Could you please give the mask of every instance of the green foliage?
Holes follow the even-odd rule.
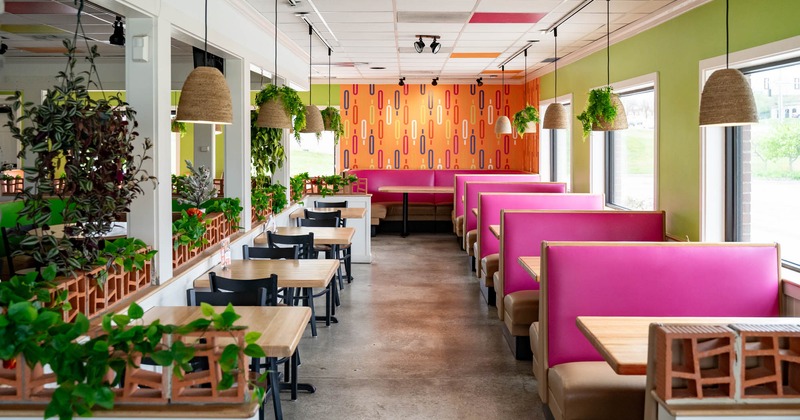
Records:
[[[182,138],[186,133],[187,132],[186,123],[178,121],[174,118],[171,123],[171,131],[176,133],[180,133],[180,137]]]
[[[254,109],[251,113],[251,161],[254,174],[256,179],[259,184],[266,184],[270,175],[274,173],[277,168],[281,168],[286,158],[285,150],[281,142],[282,136],[282,129],[258,127],[256,123],[258,116],[258,111]]]
[[[582,124],[584,138],[588,136],[591,131],[593,125],[601,124],[603,122],[613,123],[617,114],[617,110],[610,99],[613,92],[611,86],[590,90],[586,108],[577,118]]]
[[[175,250],[182,245],[187,245],[189,250],[198,248],[208,243],[208,241],[204,236],[209,222],[204,219],[202,215],[196,213],[190,214],[185,210],[181,211],[182,217],[172,223],[172,234],[177,237],[173,241],[173,246]]]
[[[264,103],[271,100],[276,99],[280,100],[288,113],[293,120],[293,128],[295,140],[300,141],[300,132],[306,127],[306,115],[305,106],[298,94],[295,90],[288,86],[284,86],[278,87],[272,84],[264,86],[257,94],[255,99],[256,105],[260,106]]]
[[[191,161],[185,160],[186,164],[190,174],[183,177],[179,182],[177,191],[180,196],[177,201],[182,204],[188,204],[193,206],[199,208],[206,202],[212,198],[217,196],[217,191],[213,184],[213,177],[208,168],[203,165],[197,168],[193,166]]]
[[[121,266],[125,272],[144,269],[145,263],[153,258],[158,250],[148,250],[147,245],[142,240],[134,238],[119,238],[112,241],[107,240],[101,252],[100,256],[95,263],[98,265],[105,266],[105,272],[100,274],[99,278],[105,279],[107,272],[113,264]]]
[[[288,204],[286,193],[286,187],[278,183],[274,183],[265,188],[265,192],[272,193],[272,212],[276,214],[280,213]]]
[[[759,156],[767,160],[774,160],[782,158],[787,158],[789,162],[789,170],[793,172],[793,164],[800,156],[800,121],[793,119],[787,119],[773,123],[768,134],[756,142],[755,146]]]
[[[341,191],[343,187],[350,185],[358,179],[356,175],[350,175],[344,176],[336,174],[337,175],[321,176],[316,178],[318,183],[320,183],[320,187],[319,192],[323,197],[337,193]]]
[[[213,199],[205,203],[205,209],[207,213],[213,213],[218,212],[223,213],[226,219],[232,223],[235,228],[240,228],[241,214],[243,210],[240,199],[238,198],[231,198],[228,197],[222,198]]]
[[[19,216],[43,228],[42,235],[25,238],[22,252],[29,255],[42,266],[55,262],[59,272],[66,273],[93,264],[99,258],[101,234],[108,230],[118,214],[127,212],[133,199],[143,193],[142,184],[149,181],[155,185],[156,179],[142,169],[153,146],[149,139],[144,139],[143,148],[134,148],[138,125],[135,111],[117,95],[95,100],[89,94],[90,86],[96,87],[97,83],[91,79],[97,75],[95,60],[98,55],[95,47],[91,48],[88,55],[89,70],[75,73],[75,48],[71,41],[65,40],[67,66],[56,77],[60,84],[47,90],[41,105],[24,102],[20,92],[9,98],[13,112],[6,125],[14,138],[20,142],[20,157],[25,157],[25,176],[30,186],[20,194],[24,204]],[[83,244],[79,248],[65,238],[55,238],[46,226],[53,215],[49,197],[54,195],[64,200],[65,206],[60,218],[73,224],[72,234],[84,236]],[[57,176],[62,167],[65,174],[61,188],[56,188]]]
[[[338,144],[340,137],[344,135],[344,127],[341,116],[340,111],[336,108],[329,106],[321,111],[322,116],[324,125],[328,131],[332,131],[334,135],[334,144]]]
[[[165,335],[195,333],[202,334],[213,329],[217,331],[235,331],[245,328],[234,324],[239,317],[231,305],[218,315],[211,306],[202,306],[202,317],[185,325],[162,325],[158,320],[148,325],[141,322],[145,311],[134,302],[125,314],[108,314],[103,317],[100,330],[89,335],[90,321],[80,313],[72,323],[64,321],[61,312],[66,306],[66,290],[52,302],[49,294],[57,270],[55,265],[49,265],[41,273],[33,272],[0,283],[0,306],[8,310],[0,312],[0,359],[11,360],[21,355],[29,367],[36,365],[49,366],[55,375],[57,386],[45,410],[45,418],[72,419],[74,415],[88,416],[96,406],[112,410],[115,396],[112,387],[119,386],[126,368],[134,366],[134,356],[148,357],[161,366],[172,366],[176,375],[183,375],[188,362],[195,354],[194,347],[179,340],[170,345],[165,344]],[[245,347],[225,347],[221,361],[222,379],[217,388],[224,389],[233,383],[241,352],[252,357],[264,357],[263,349],[254,344],[261,334],[251,332],[245,335]],[[256,387],[255,396],[263,396],[263,388]]]
[[[512,124],[516,132],[521,136],[522,136],[527,128],[528,122],[539,122],[539,114],[536,108],[530,105],[526,105],[526,107],[516,113],[515,114],[512,121]]]
[[[305,181],[311,179],[308,172],[304,172],[290,178],[291,196],[292,202],[298,202],[302,199],[304,190]]]
[[[256,214],[256,220],[261,221],[267,220],[264,214],[267,210],[271,210],[271,203],[272,197],[270,192],[266,188],[262,187],[258,187],[251,190],[251,202],[253,210]]]

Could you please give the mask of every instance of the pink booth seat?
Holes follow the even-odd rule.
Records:
[[[635,409],[626,418],[642,418],[644,402],[644,378],[616,376],[576,326],[577,316],[668,316],[779,317],[781,296],[779,250],[777,244],[725,243],[612,243],[544,242],[542,246],[541,297],[537,345],[534,354],[534,368],[538,379],[540,396],[557,419],[581,418],[581,413],[586,413],[615,399],[614,405],[627,404]],[[637,381],[624,384],[626,396],[617,398],[610,391],[623,382]],[[592,379],[574,387],[576,378],[585,378],[591,373]],[[598,373],[598,367],[608,373]]]
[[[472,175],[487,176],[492,176],[508,174],[531,175],[522,171],[512,170],[504,170],[454,169],[437,169],[434,173],[434,186],[455,187],[455,176],[468,176]],[[456,203],[455,199],[456,195],[454,190],[454,194],[434,194],[434,202],[437,204],[452,203]],[[538,181],[538,174],[536,174],[537,179]]]
[[[536,182],[540,181],[540,175],[527,173],[507,173],[503,174],[495,173],[469,174],[459,173],[454,176],[454,192],[453,199],[456,217],[466,215],[461,197],[465,195],[465,182],[489,182],[493,181],[498,182],[502,181],[511,182]]]
[[[500,216],[501,238],[497,281],[494,285],[497,295],[498,316],[503,321],[504,335],[514,356],[520,360],[528,360],[532,357],[529,336],[530,326],[539,318],[539,284],[518,262],[520,256],[540,256],[542,241],[648,241],[659,242],[665,240],[665,213],[661,211],[641,212],[637,211],[545,210],[540,211],[503,209]]]
[[[402,203],[403,199],[403,193],[387,193],[379,191],[380,188],[386,186],[421,186],[432,187],[435,185],[434,180],[434,170],[397,170],[375,169],[355,169],[348,172],[349,174],[368,179],[367,186],[367,193],[372,194],[372,203]],[[409,194],[409,203],[417,203],[434,204],[434,194]]]
[[[549,190],[553,193],[524,193],[502,192],[486,192],[487,185],[482,185],[467,183],[467,193],[471,194],[472,189],[477,187],[476,205],[481,215],[485,212],[493,216],[491,224],[499,224],[501,209],[561,210],[584,209],[602,209],[604,205],[604,196],[600,194],[560,194],[555,192],[563,191],[564,184],[558,183],[529,183],[533,186],[537,185]],[[481,284],[481,290],[489,304],[496,304],[496,296],[493,284],[489,285],[491,274],[488,274]],[[489,230],[489,223],[476,226],[478,242],[489,237],[497,241]],[[477,250],[483,257],[476,256],[477,261],[489,254],[495,254],[499,252],[499,242],[492,252],[486,252],[482,249]],[[477,272],[482,271],[479,266]]]

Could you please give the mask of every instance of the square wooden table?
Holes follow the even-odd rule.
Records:
[[[501,236],[501,226],[499,225],[491,225],[490,224],[489,229],[495,237],[499,240]]]
[[[479,217],[479,212],[478,208],[472,208],[471,211],[474,216]]]
[[[314,245],[346,245],[351,243],[355,233],[355,229],[348,227],[278,227],[276,233],[282,235],[306,235],[309,233],[314,233]],[[254,244],[261,245],[266,245],[267,241],[266,234],[262,234],[254,238]]]
[[[408,235],[408,194],[413,193],[428,194],[445,193],[454,194],[454,187],[436,186],[384,186],[378,188],[378,192],[395,193],[402,193],[403,195],[402,213],[403,219],[403,230],[401,236],[406,238]]]
[[[536,282],[539,282],[539,275],[541,268],[541,257],[526,256],[522,256],[518,258],[519,264],[529,273]]]

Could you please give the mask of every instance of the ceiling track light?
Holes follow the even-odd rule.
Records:
[[[484,78],[480,77],[479,78],[475,80],[477,81],[476,82],[477,86],[483,86],[483,84],[484,84],[482,79]]]
[[[112,34],[109,39],[109,43],[112,45],[124,46],[125,44],[124,27],[122,21],[122,16],[116,16],[116,19],[113,25],[114,30]]]
[[[438,81],[439,77],[435,77],[434,79],[433,77],[431,84],[432,86],[436,86],[438,85]]]
[[[405,79],[407,78],[403,77],[400,77],[398,84],[400,86],[404,86],[405,84]]]
[[[0,40],[0,55],[4,55],[7,51],[8,49],[8,45],[4,43]]]
[[[416,52],[421,53],[424,51],[425,45],[423,38],[432,38],[433,40],[430,45],[431,51],[434,54],[438,53],[441,49],[441,43],[437,42],[440,36],[436,35],[415,35],[419,39],[413,43]]]

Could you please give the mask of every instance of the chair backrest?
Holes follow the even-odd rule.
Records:
[[[282,235],[267,231],[268,246],[271,248],[284,248],[297,245],[298,247],[298,254],[300,259],[313,259],[316,254],[314,250],[314,239],[313,232],[311,232],[306,235]]]
[[[214,271],[209,273],[210,286],[213,292],[224,292],[247,293],[255,295],[254,291],[260,291],[262,288],[265,292],[265,300],[267,306],[273,306],[277,305],[277,296],[278,290],[277,283],[278,279],[276,274],[272,274],[270,277],[257,279],[235,279],[218,276]]]
[[[247,245],[243,245],[243,260],[256,259],[299,259],[299,246],[295,245],[290,247],[282,248],[258,247],[252,247]]]
[[[230,303],[234,306],[268,306],[267,291],[260,287],[255,294],[253,291],[243,292],[224,292],[202,291],[191,289],[187,289],[187,306],[198,306],[202,303],[207,303],[213,306],[226,306]]]
[[[337,210],[329,212],[320,212],[307,209],[304,209],[304,213],[305,219],[315,219],[319,220],[326,219],[335,219],[339,220],[336,227],[345,227],[346,223],[345,219],[341,217],[341,210]],[[313,225],[303,225],[300,221],[301,219],[297,220],[300,224],[300,226],[315,226]]]
[[[314,219],[304,218],[299,219],[300,226],[305,227],[340,227],[339,222],[340,218],[330,218],[320,219],[312,218]]]
[[[314,203],[314,207],[317,208],[347,208],[348,206],[348,201],[344,200],[346,201],[339,201],[335,202],[329,201],[315,201]]]

